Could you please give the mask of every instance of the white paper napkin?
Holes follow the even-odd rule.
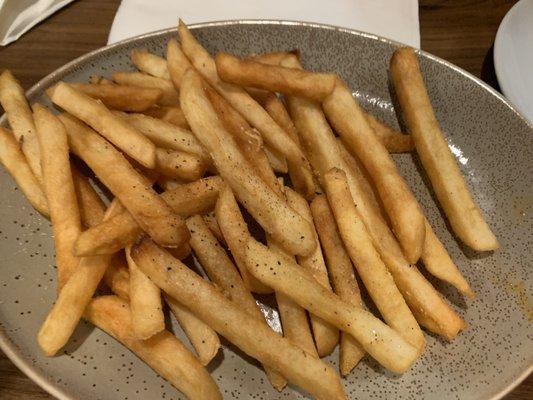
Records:
[[[365,31],[399,41],[418,48],[420,43],[418,12],[418,0],[225,0],[160,0],[154,1],[132,0],[123,0],[118,10],[110,32],[108,43],[113,43],[137,35],[177,25],[178,18],[182,18],[187,23],[193,23],[223,20],[246,19],[256,19],[291,20],[330,24]]]

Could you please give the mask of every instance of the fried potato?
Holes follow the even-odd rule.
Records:
[[[100,85],[106,84],[115,85],[115,83],[111,80],[102,76],[96,75],[91,75],[89,79],[89,82],[92,84],[102,84]]]
[[[224,237],[216,219],[215,213],[216,212],[212,211],[201,216],[211,232],[222,245],[226,246],[226,243]]]
[[[112,292],[125,301],[129,302],[129,283],[130,277],[127,263],[125,253],[121,251],[120,253],[115,253],[111,262],[105,272],[103,278],[103,282],[110,288]]]
[[[190,129],[187,121],[180,107],[176,106],[165,106],[161,107],[154,107],[147,110],[142,113],[170,123],[179,127],[186,129]]]
[[[190,154],[186,152],[169,149],[157,148],[156,151],[156,164],[155,171],[156,171],[170,178],[175,178],[186,181],[194,181],[200,179],[204,174],[206,170],[206,164],[196,155]]]
[[[293,55],[300,59],[300,52],[297,48],[290,51],[270,52],[258,54],[249,58],[250,59],[264,64],[273,65],[279,65],[281,61],[289,55]]]
[[[19,144],[11,132],[4,128],[0,128],[0,162],[11,175],[29,202],[37,211],[46,216],[50,214],[47,199],[42,189],[39,181],[32,171],[26,158],[22,152]]]
[[[179,103],[179,96],[171,81],[167,79],[160,78],[139,72],[124,72],[118,71],[112,73],[112,80],[120,85],[133,86],[144,88],[149,88],[161,90],[162,95],[157,104],[164,106],[173,106]]]
[[[476,251],[487,251],[499,249],[499,242],[484,219],[480,209],[473,199],[454,157],[450,150],[437,121],[420,70],[417,57],[413,49],[409,48],[401,48],[396,51],[391,60],[390,68],[392,80],[401,108],[403,115],[412,137],[424,168],[427,173],[440,204],[445,212],[456,235],[467,245]]]
[[[249,314],[227,298],[211,284],[207,282],[169,254],[149,240],[145,239],[134,248],[132,256],[142,270],[169,295],[182,303],[224,337],[250,356],[271,367],[277,369],[286,379],[307,391],[316,398],[333,400],[346,399],[339,377],[329,365],[311,356],[287,339],[281,337],[269,327]]]
[[[385,147],[390,153],[400,153],[413,151],[415,149],[413,141],[411,136],[398,131],[392,128],[388,125],[380,121],[375,117],[369,113],[364,113],[364,116],[368,124],[373,130],[375,134]]]
[[[115,296],[103,296],[95,299],[89,304],[84,314],[86,319],[119,341],[133,352],[159,374],[185,395],[189,400],[222,400],[222,396],[214,380],[192,353],[170,332],[165,330],[147,340],[139,340],[134,336],[129,305],[124,301]]]
[[[130,165],[126,159],[103,138],[71,116],[64,114],[59,116],[67,128],[71,150],[77,155],[84,160],[111,192],[117,197],[139,225],[159,243],[169,247],[177,247],[188,240],[189,236],[183,219],[173,211],[155,192],[151,187],[145,184],[145,179]]]
[[[173,37],[168,41],[166,57],[167,55],[167,65],[171,80],[177,90],[179,90],[181,86],[181,81],[187,69],[194,68],[183,52],[178,42]]]
[[[85,228],[89,228],[97,225],[102,222],[106,209],[106,205],[91,185],[88,178],[79,170],[75,163],[70,163],[73,182],[79,209],[81,221]]]
[[[170,80],[170,75],[167,66],[167,62],[164,58],[151,53],[144,49],[133,49],[131,52],[131,60],[134,65],[141,71],[150,75],[164,79]]]
[[[155,165],[155,146],[150,141],[134,128],[118,117],[112,114],[102,103],[95,100],[65,83],[61,82],[47,90],[47,94],[53,102],[74,116],[86,123],[128,155],[142,165],[148,168],[153,168]]]
[[[42,182],[42,177],[39,144],[31,110],[26,99],[24,91],[19,83],[9,70],[5,70],[0,76],[0,103],[4,109],[11,128],[16,139],[20,144],[22,152],[25,156],[31,170],[39,182]]]

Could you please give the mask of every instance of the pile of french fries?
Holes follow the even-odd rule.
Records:
[[[262,364],[271,384],[281,392],[289,381],[319,399],[347,399],[338,373],[322,359],[340,345],[340,373],[347,376],[367,353],[388,370],[403,374],[424,354],[425,340],[422,328],[452,341],[466,323],[417,268],[419,260],[431,274],[456,287],[463,295],[474,297],[473,291],[442,245],[390,153],[416,151],[456,236],[475,251],[496,250],[499,244],[471,196],[434,115],[414,50],[399,48],[391,59],[390,74],[410,135],[395,131],[361,109],[351,91],[337,74],[303,70],[299,52],[268,53],[245,59],[221,52],[213,58],[180,21],[179,40],[169,40],[165,59],[141,49],[132,52],[132,62],[140,72],[114,72],[110,79],[94,76],[89,83],[59,82],[46,92],[57,109],[56,113],[37,103],[30,107],[18,82],[8,70],[0,75],[0,100],[12,130],[0,128],[0,160],[34,207],[52,221],[57,263],[57,298],[36,338],[45,355],[54,356],[66,343],[83,317],[125,345],[190,399],[219,399],[223,397],[205,367],[220,350],[219,334]],[[275,295],[283,331],[281,336],[268,326],[253,294]],[[165,326],[165,302],[187,336],[196,353],[190,352]],[[82,160],[115,197],[105,204],[77,165]],[[181,261],[193,252],[210,281],[205,280]],[[367,311],[359,293],[358,276],[381,316]],[[252,217],[265,234],[251,233],[245,219]],[[103,284],[114,294],[96,295]]]

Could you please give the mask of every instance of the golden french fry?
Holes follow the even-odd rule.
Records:
[[[116,196],[144,230],[160,244],[170,247],[177,247],[188,240],[189,236],[183,219],[172,211],[170,207],[159,197],[151,187],[146,185],[145,179],[130,165],[126,159],[103,138],[95,132],[71,116],[64,114],[59,116],[67,128],[71,150],[77,155],[84,160],[111,192]]]
[[[19,83],[9,70],[4,70],[0,76],[0,103],[4,109],[9,123],[15,137],[20,144],[22,151],[26,158],[31,170],[39,182],[42,182],[42,177],[39,145],[37,137],[36,130],[31,110],[26,99],[24,91]]]
[[[109,220],[82,232],[76,243],[74,251],[78,255],[92,255],[113,253],[134,242],[142,232],[142,228],[128,211],[126,211]],[[175,213],[183,217],[187,217],[194,214],[202,214],[214,208],[220,189],[223,185],[222,179],[217,175],[179,186],[175,189],[164,192],[160,196]]]
[[[329,120],[347,146],[361,161],[370,175],[377,189],[394,231],[409,262],[414,263],[420,258],[425,240],[425,229],[424,216],[420,206],[399,171],[394,161],[385,147],[377,137],[365,118],[364,114],[351,92],[339,78],[334,90],[323,102],[323,108]]]
[[[305,219],[310,223],[313,229],[313,237],[317,244],[315,250],[309,256],[297,256],[298,264],[312,273],[316,280],[323,286],[329,290],[332,291],[325,262],[323,256],[320,244],[309,205],[306,200],[290,188],[286,188],[285,191],[289,205]],[[310,318],[314,338],[319,357],[327,356],[334,350],[339,340],[339,331],[333,326],[315,315],[311,315]]]
[[[125,72],[117,71],[112,74],[112,80],[120,85],[133,86],[144,88],[149,88],[161,90],[162,95],[158,103],[163,106],[173,106],[179,103],[179,97],[178,93],[170,80],[156,77],[140,72]]]
[[[281,257],[250,237],[246,246],[246,258],[249,271],[257,278],[273,287],[276,291],[284,294],[303,307],[351,335],[384,367],[396,373],[403,373],[415,362],[419,354],[417,349],[411,345],[394,330],[368,312],[343,301],[336,295],[319,284],[311,274],[286,257]]]
[[[251,293],[245,286],[236,268],[211,232],[207,225],[201,216],[197,215],[187,219],[187,225],[191,234],[191,239],[190,244],[194,251],[209,279],[217,285],[230,300],[237,304],[249,314],[255,318],[267,324],[264,317]],[[269,379],[275,388],[280,391],[285,387],[286,381],[276,372],[264,365],[265,371]]]
[[[262,181],[243,156],[231,135],[226,131],[205,94],[200,76],[194,70],[188,70],[183,79],[181,87],[181,106],[195,134],[212,156],[214,164],[222,177],[230,186],[241,202],[264,229],[270,234],[275,236],[277,241],[292,254],[306,255],[312,252],[316,244],[312,239],[312,232],[309,223],[288,207],[286,203]]]
[[[246,87],[248,86],[270,91],[283,93],[301,97],[309,98],[317,101],[321,101],[332,92],[335,86],[336,78],[335,74],[313,72],[294,68],[290,68],[277,65],[271,65],[248,59],[241,59],[227,53],[219,52],[215,58],[216,69],[219,76],[223,81]]]
[[[279,65],[282,60],[288,56],[293,55],[300,59],[300,52],[298,49],[294,49],[290,51],[276,52],[269,52],[256,55],[249,58],[250,59],[264,64],[275,65]]]
[[[81,225],[79,209],[70,168],[69,149],[66,130],[61,121],[42,105],[36,103],[33,108],[37,134],[41,155],[41,163],[43,171],[43,184],[47,199],[54,236],[58,282],[58,289],[62,288],[78,265],[80,259],[73,254],[74,244],[81,231]]]
[[[187,307],[220,334],[250,356],[278,371],[287,379],[307,391],[316,398],[333,400],[346,399],[339,377],[329,365],[311,356],[287,339],[281,337],[269,327],[228,299],[217,289],[149,240],[145,239],[133,249],[132,256],[141,269],[164,291]]]
[[[58,297],[40,329],[37,338],[40,347],[47,356],[54,356],[68,341],[81,318],[86,307],[89,303],[112,259],[112,255],[85,257],[80,259],[79,263],[60,291]],[[104,219],[109,218],[121,208],[116,202],[111,204],[105,215]],[[42,157],[46,157],[46,150],[43,146]],[[37,122],[41,117],[36,117]]]
[[[91,75],[89,80],[91,84],[107,84],[114,85],[114,83],[113,81],[102,76],[96,75]]]
[[[176,39],[172,38],[168,41],[166,57],[167,55],[167,67],[169,72],[170,78],[172,81],[176,90],[180,90],[181,82],[182,78],[188,68],[194,68],[181,49],[181,48]]]
[[[101,223],[107,207],[91,185],[88,178],[79,170],[75,163],[71,162],[70,166],[71,166],[72,177],[82,224],[87,228],[95,226]]]
[[[165,330],[147,340],[139,340],[134,336],[129,304],[115,296],[103,296],[95,299],[89,304],[85,312],[85,318],[126,346],[160,375],[167,380],[190,400],[223,400],[216,384],[207,371],[190,351],[169,331]]]
[[[70,86],[79,91],[84,93],[94,99],[100,100],[105,106],[111,109],[125,111],[133,111],[138,112],[147,110],[157,104],[163,96],[163,92],[159,89],[134,86],[129,86],[110,84],[73,83],[69,83]]]
[[[134,336],[139,339],[145,340],[164,330],[165,326],[164,313],[163,315],[161,292],[159,288],[140,270],[131,257],[131,246],[127,246],[125,250],[129,271],[130,280],[129,283],[129,298],[131,313],[131,320]]]
[[[400,153],[413,151],[415,147],[411,136],[403,133],[392,128],[388,125],[380,121],[375,117],[368,113],[364,113],[364,116],[369,126],[371,127],[378,138],[390,153]]]
[[[50,214],[47,199],[42,189],[39,181],[32,171],[26,158],[22,152],[19,144],[11,132],[4,128],[0,128],[0,162],[11,175],[32,206],[39,212],[46,216]]]
[[[424,168],[429,177],[438,200],[446,214],[455,233],[463,242],[473,249],[479,251],[487,251],[499,249],[499,242],[484,219],[480,209],[473,199],[454,157],[449,148],[448,144],[441,131],[433,110],[414,50],[410,48],[402,48],[395,51],[390,64],[391,76],[403,115],[412,137]]]
[[[106,270],[102,279],[112,292],[122,299],[129,302],[129,283],[130,277],[127,263],[124,252],[115,253],[111,262]]]
[[[266,154],[268,160],[273,170],[281,174],[287,174],[289,169],[287,159],[278,151],[270,146],[264,144],[264,150]]]
[[[206,224],[209,228],[211,232],[216,238],[218,241],[224,245],[226,245],[226,243],[224,237],[216,219],[215,212],[211,211],[202,216],[203,219]]]
[[[131,59],[133,64],[141,71],[151,75],[157,77],[165,79],[170,80],[170,75],[167,66],[167,61],[162,57],[158,56],[143,49],[135,49],[131,51]]]
[[[94,129],[128,155],[147,168],[153,168],[155,165],[155,146],[150,141],[134,128],[118,117],[112,114],[102,103],[95,100],[65,83],[61,82],[46,91],[53,102],[74,116],[80,119]]]
[[[333,214],[324,195],[320,195],[314,199],[310,206],[315,224],[326,259],[330,278],[335,292],[342,300],[356,307],[362,308],[362,302],[357,281],[355,277],[352,264],[344,246],[336,225]],[[339,368],[342,376],[348,375],[359,362],[365,354],[364,350],[354,337],[343,332],[341,334],[340,347]]]
[[[170,123],[179,127],[186,129],[190,129],[187,121],[180,107],[176,106],[165,106],[161,107],[154,107],[147,110],[142,113],[162,120]]]
[[[156,164],[155,171],[156,171],[170,178],[175,178],[186,181],[194,181],[200,179],[204,174],[206,170],[206,166],[202,159],[195,155],[186,152],[169,149],[157,148],[156,151]]]

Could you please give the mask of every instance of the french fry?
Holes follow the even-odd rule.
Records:
[[[82,232],[75,245],[74,253],[81,256],[113,253],[134,242],[142,232],[142,228],[127,210],[111,219]],[[214,208],[220,189],[223,185],[222,179],[216,175],[193,182],[181,185],[175,189],[164,192],[160,196],[175,213],[184,217],[196,214],[202,214]]]
[[[162,120],[170,123],[179,127],[186,129],[190,129],[187,121],[180,107],[176,106],[165,106],[161,107],[154,107],[147,110],[142,113]]]
[[[107,207],[91,185],[88,179],[78,168],[72,161],[70,164],[73,182],[82,224],[87,228],[95,226],[101,223]]]
[[[111,262],[106,270],[102,279],[112,292],[125,301],[129,302],[129,285],[130,277],[127,263],[124,252],[115,253],[115,254]]]
[[[309,223],[288,207],[284,201],[263,182],[251,167],[242,154],[230,134],[226,131],[205,94],[200,76],[194,70],[188,70],[183,79],[181,87],[181,106],[195,134],[210,153],[215,166],[224,180],[229,184],[237,197],[250,213],[268,233],[275,236],[277,241],[292,254],[306,255],[312,252],[316,244],[312,239],[312,231]]]
[[[278,151],[270,146],[264,144],[264,150],[266,154],[268,160],[273,170],[281,174],[287,174],[289,169],[287,159]]]
[[[113,81],[102,76],[96,75],[91,75],[89,80],[91,84],[107,84],[114,85],[115,83]]]
[[[185,55],[182,50],[176,39],[172,38],[168,41],[166,57],[167,57],[167,67],[169,72],[170,78],[172,81],[176,90],[180,91],[181,81],[187,69],[194,67],[192,65]]]
[[[151,168],[155,167],[155,146],[145,137],[139,132],[121,119],[114,115],[104,105],[72,87],[68,84],[61,82],[47,90],[47,94],[53,102],[74,116],[78,118],[90,126],[128,155],[147,168]]]
[[[49,209],[47,199],[42,189],[39,181],[32,171],[26,158],[22,152],[19,144],[11,132],[4,128],[0,128],[0,162],[11,175],[32,206],[39,212],[45,216],[49,216]]]
[[[355,277],[352,264],[344,246],[336,225],[333,214],[324,195],[320,195],[314,199],[310,206],[315,224],[326,259],[330,278],[335,292],[341,299],[355,307],[363,308],[362,302],[357,281]],[[341,332],[339,366],[340,371],[343,376],[348,375],[364,356],[365,351],[353,336]]]
[[[147,340],[139,340],[133,334],[132,329],[131,312],[128,304],[124,301],[115,296],[103,296],[95,299],[89,304],[85,312],[85,318],[126,346],[160,375],[167,380],[190,400],[221,400],[222,396],[216,384],[207,371],[190,351],[169,331],[165,330]]]
[[[191,234],[191,239],[190,243],[194,251],[209,279],[217,285],[230,300],[237,304],[250,315],[268,325],[254,298],[244,284],[236,268],[211,232],[201,216],[197,215],[187,219],[187,225]],[[285,386],[286,382],[282,376],[268,367],[264,366],[266,373],[273,386],[280,392]]]
[[[273,52],[269,52],[256,55],[249,58],[250,59],[264,64],[273,65],[279,65],[282,60],[288,56],[293,55],[300,59],[300,52],[297,48],[289,51]]]
[[[100,100],[107,108],[117,110],[139,112],[144,111],[156,105],[161,99],[163,95],[162,90],[154,88],[147,88],[135,86],[130,86],[110,84],[73,83],[69,83],[70,86],[94,99]]]
[[[400,153],[413,151],[415,147],[411,136],[395,130],[388,125],[380,121],[375,117],[369,113],[364,113],[364,116],[368,124],[373,130],[375,134],[385,147],[390,153]]]
[[[66,130],[61,121],[43,106],[36,103],[33,108],[37,134],[41,155],[41,163],[43,171],[43,184],[47,199],[53,229],[56,258],[58,291],[62,288],[77,267],[80,260],[73,253],[74,244],[81,231],[80,215],[70,168],[69,149]]]
[[[134,336],[138,339],[145,340],[164,330],[165,326],[165,322],[162,307],[161,291],[137,266],[131,256],[131,246],[127,246],[125,250],[129,271],[130,280],[129,287],[129,297],[131,313],[131,320]]]
[[[366,120],[363,112],[350,91],[339,78],[334,91],[323,101],[323,108],[329,120],[346,145],[361,161],[370,175],[377,189],[394,231],[409,262],[414,263],[419,259],[424,245],[425,235],[424,215],[418,203],[407,184],[401,175],[394,161],[385,147],[377,137]]]
[[[106,186],[121,202],[141,227],[145,231],[159,243],[169,247],[177,247],[188,240],[189,236],[183,219],[172,211],[170,207],[159,197],[151,187],[145,184],[145,180],[127,161],[122,154],[115,149],[101,136],[69,115],[64,114],[59,117],[67,128],[71,150],[77,155],[84,160]]]
[[[211,211],[202,216],[203,219],[206,224],[211,232],[216,238],[218,241],[224,245],[226,245],[226,243],[224,237],[216,219],[215,212]]]
[[[144,88],[158,89],[162,92],[162,96],[159,100],[158,104],[165,106],[173,106],[179,103],[179,96],[172,83],[170,80],[156,77],[140,72],[125,72],[117,71],[112,74],[112,80],[120,85],[133,86]]]
[[[338,227],[347,251],[359,274],[369,294],[387,323],[398,332],[401,336],[421,353],[424,351],[425,341],[423,334],[396,285],[392,276],[381,259],[362,221],[351,196],[345,174],[342,170],[332,169],[324,176],[324,187]]]
[[[112,255],[104,255],[81,258],[77,266],[63,286],[53,306],[40,329],[37,338],[40,347],[46,356],[54,356],[68,341],[81,318],[84,310],[89,303],[112,259]],[[117,201],[108,208],[104,219],[109,218],[121,207]],[[42,147],[42,154],[44,160],[46,156],[46,148]],[[36,122],[41,118],[36,116]],[[47,172],[45,166],[45,177]]]
[[[0,103],[4,109],[9,123],[16,139],[20,144],[22,152],[25,156],[31,170],[39,182],[42,182],[42,177],[39,145],[37,137],[36,130],[31,110],[26,99],[24,91],[19,83],[9,70],[4,70],[0,76]]]
[[[179,301],[224,337],[250,356],[278,371],[288,380],[305,390],[315,397],[326,400],[346,399],[339,377],[329,365],[311,356],[287,339],[281,337],[269,327],[228,299],[217,289],[149,240],[145,239],[134,248],[132,256],[141,269],[159,286],[169,295]]]
[[[175,178],[186,181],[192,181],[200,179],[204,174],[206,170],[206,164],[196,155],[190,154],[186,152],[169,149],[157,148],[156,151],[156,164],[155,171],[156,171],[170,178]]]
[[[246,246],[246,258],[250,273],[279,292],[283,293],[301,306],[353,336],[375,360],[391,371],[398,373],[403,373],[415,362],[419,354],[417,349],[411,345],[394,330],[368,312],[343,301],[336,295],[319,284],[310,273],[285,257],[281,257],[250,237]]]
[[[215,58],[217,73],[223,81],[246,87],[249,86],[273,92],[279,92],[296,96],[308,98],[317,101],[322,101],[335,89],[336,74],[314,72],[295,68],[290,68],[277,65],[271,65],[248,59],[241,59],[227,53],[219,52]]]
[[[221,346],[219,338],[216,332],[196,316],[187,308],[171,297],[165,294],[164,297],[172,313],[186,334],[195,350],[202,365],[206,366],[217,354]]]
[[[306,200],[290,188],[286,188],[285,192],[290,206],[312,225],[313,229],[313,236],[317,244],[315,250],[309,256],[297,256],[298,264],[312,273],[316,280],[323,286],[329,290],[332,291],[325,262],[323,256],[320,244],[309,205]],[[323,357],[330,354],[335,348],[339,339],[339,332],[335,327],[314,315],[310,315],[310,319],[316,346],[319,356]]]
[[[455,159],[449,148],[436,119],[419,66],[417,57],[413,49],[407,48],[401,48],[396,51],[391,59],[390,68],[392,79],[402,112],[416,147],[419,156],[441,206],[445,212],[456,235],[467,245],[476,251],[486,251],[495,250],[500,247],[497,239],[484,219],[480,209],[472,197]]]
[[[180,20],[178,31],[180,36],[182,49],[193,65],[198,71],[216,91],[220,94],[254,127],[260,132],[265,142],[274,149],[287,158],[288,162],[294,164],[295,168],[305,169],[310,170],[309,164],[305,156],[299,148],[283,129],[277,125],[267,112],[242,88],[235,85],[222,82],[217,75],[215,61],[192,35],[184,23]]]
[[[135,49],[131,51],[131,59],[133,64],[141,71],[150,75],[164,79],[170,80],[170,76],[165,58],[158,56],[143,49]]]

